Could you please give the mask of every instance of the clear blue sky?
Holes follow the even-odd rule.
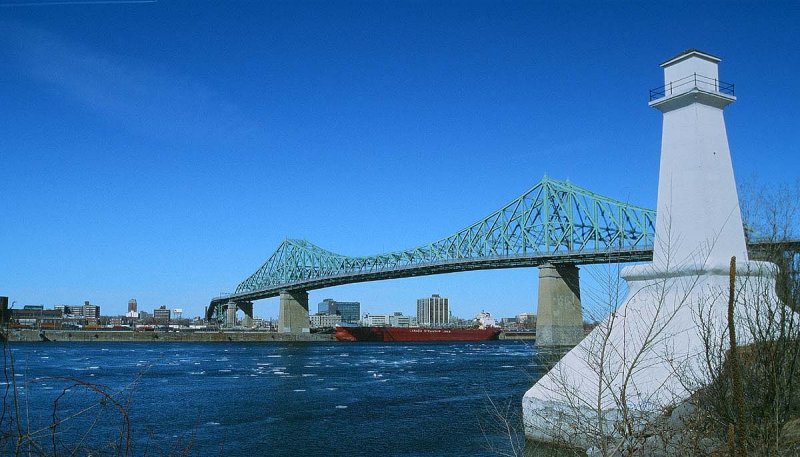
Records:
[[[662,84],[661,62],[690,47],[721,56],[720,79],[736,83],[737,102],[725,110],[736,177],[788,183],[797,179],[800,148],[796,102],[800,99],[800,3],[754,2],[249,2],[171,1],[93,4],[0,0],[0,293],[21,304],[98,303],[104,314],[122,313],[133,296],[146,311],[161,305],[185,308],[185,315],[200,315],[211,297],[230,290],[259,267],[285,237],[303,238],[342,254],[362,255],[416,246],[445,236],[491,212],[538,182],[544,174],[573,182],[607,196],[655,207],[661,115],[647,106],[648,90]],[[485,309],[500,317],[536,309],[536,268],[455,274],[345,286],[310,292],[312,306],[324,298],[361,301],[364,312],[414,311],[416,298],[438,293],[450,297],[454,314],[468,316]],[[276,299],[256,302],[256,315],[277,316]]]

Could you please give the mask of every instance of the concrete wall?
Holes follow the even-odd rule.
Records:
[[[286,334],[271,332],[239,332],[231,331],[225,332],[213,331],[176,332],[136,331],[76,330],[45,330],[44,335],[49,341],[100,342],[271,342],[300,341],[335,341],[333,334]],[[42,341],[40,330],[10,330],[9,335],[9,341],[26,342],[38,342]]]
[[[510,332],[504,331],[500,333],[499,338],[501,340],[514,340],[529,341],[533,342],[536,341],[536,333],[532,332]]]

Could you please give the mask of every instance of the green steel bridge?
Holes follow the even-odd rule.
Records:
[[[429,244],[410,249],[369,256],[346,256],[323,249],[305,240],[286,239],[257,271],[239,284],[235,293],[214,298],[207,310],[207,318],[222,319],[222,305],[229,302],[242,303],[276,296],[287,291],[304,291],[352,283],[474,270],[541,266],[545,264],[582,264],[643,261],[652,260],[656,211],[604,197],[570,183],[545,177],[531,189],[493,213],[456,233]]]

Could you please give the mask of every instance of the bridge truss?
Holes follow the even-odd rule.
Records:
[[[346,256],[323,249],[305,240],[289,239],[283,241],[278,248],[257,271],[239,284],[234,294],[218,297],[212,301],[207,313],[209,318],[220,311],[218,305],[230,301],[248,301],[275,296],[286,290],[308,290],[350,283],[470,270],[537,266],[547,262],[564,262],[582,264],[608,262],[643,261],[651,258],[655,229],[655,211],[604,197],[570,183],[545,177],[539,183],[516,199],[486,217],[451,235],[429,244],[409,249],[370,256]]]

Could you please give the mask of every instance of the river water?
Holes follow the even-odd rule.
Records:
[[[188,448],[188,455],[269,456],[487,456],[512,454],[523,443],[520,412],[521,396],[546,370],[533,345],[528,342],[497,341],[478,343],[205,343],[15,343],[11,348],[15,371],[13,378],[23,424],[42,448],[67,454],[77,443],[94,449],[94,455],[112,454],[128,416],[131,433],[131,455],[180,455]],[[13,405],[13,396],[8,396],[5,405]],[[111,396],[98,402],[103,391]]]

